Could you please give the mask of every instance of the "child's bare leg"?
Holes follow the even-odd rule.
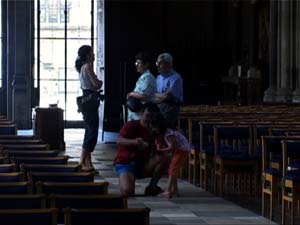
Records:
[[[170,192],[172,187],[172,177],[173,176],[169,175],[168,180],[167,191]]]

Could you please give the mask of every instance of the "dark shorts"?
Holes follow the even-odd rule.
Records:
[[[144,178],[144,163],[130,162],[132,163],[124,164],[120,164],[116,163],[114,164],[116,171],[118,175],[119,176],[123,174],[124,173],[132,173],[135,177],[136,179],[140,179]]]

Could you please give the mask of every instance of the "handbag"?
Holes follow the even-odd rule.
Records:
[[[77,112],[82,112],[92,111],[98,108],[99,106],[99,101],[97,97],[94,93],[89,93],[91,94],[80,96],[79,96],[76,98],[76,102],[78,107]]]

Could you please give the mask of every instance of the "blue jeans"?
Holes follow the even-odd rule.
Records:
[[[96,101],[92,104],[95,104],[95,107],[93,107],[93,110],[85,111],[83,113],[83,117],[85,124],[85,131],[83,145],[82,144],[83,149],[88,151],[93,152],[95,147],[97,143],[99,126],[99,117],[98,113],[99,101]]]

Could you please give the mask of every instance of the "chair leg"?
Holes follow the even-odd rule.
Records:
[[[193,184],[196,185],[196,167],[197,163],[195,162],[193,169]]]
[[[295,208],[296,206],[294,198],[292,198],[291,207],[291,225],[294,225],[295,223]]]
[[[262,215],[264,218],[265,214],[265,194],[263,190],[262,191]]]
[[[191,184],[191,174],[192,168],[191,170],[191,165],[189,162],[188,171],[188,180]]]
[[[224,175],[222,166],[220,166],[220,170],[219,185],[219,190],[220,196],[223,196],[224,194],[224,186],[223,179]]]
[[[282,203],[281,218],[281,224],[284,225],[285,223],[285,201],[283,195],[284,197],[284,193],[283,192],[282,199]]]

